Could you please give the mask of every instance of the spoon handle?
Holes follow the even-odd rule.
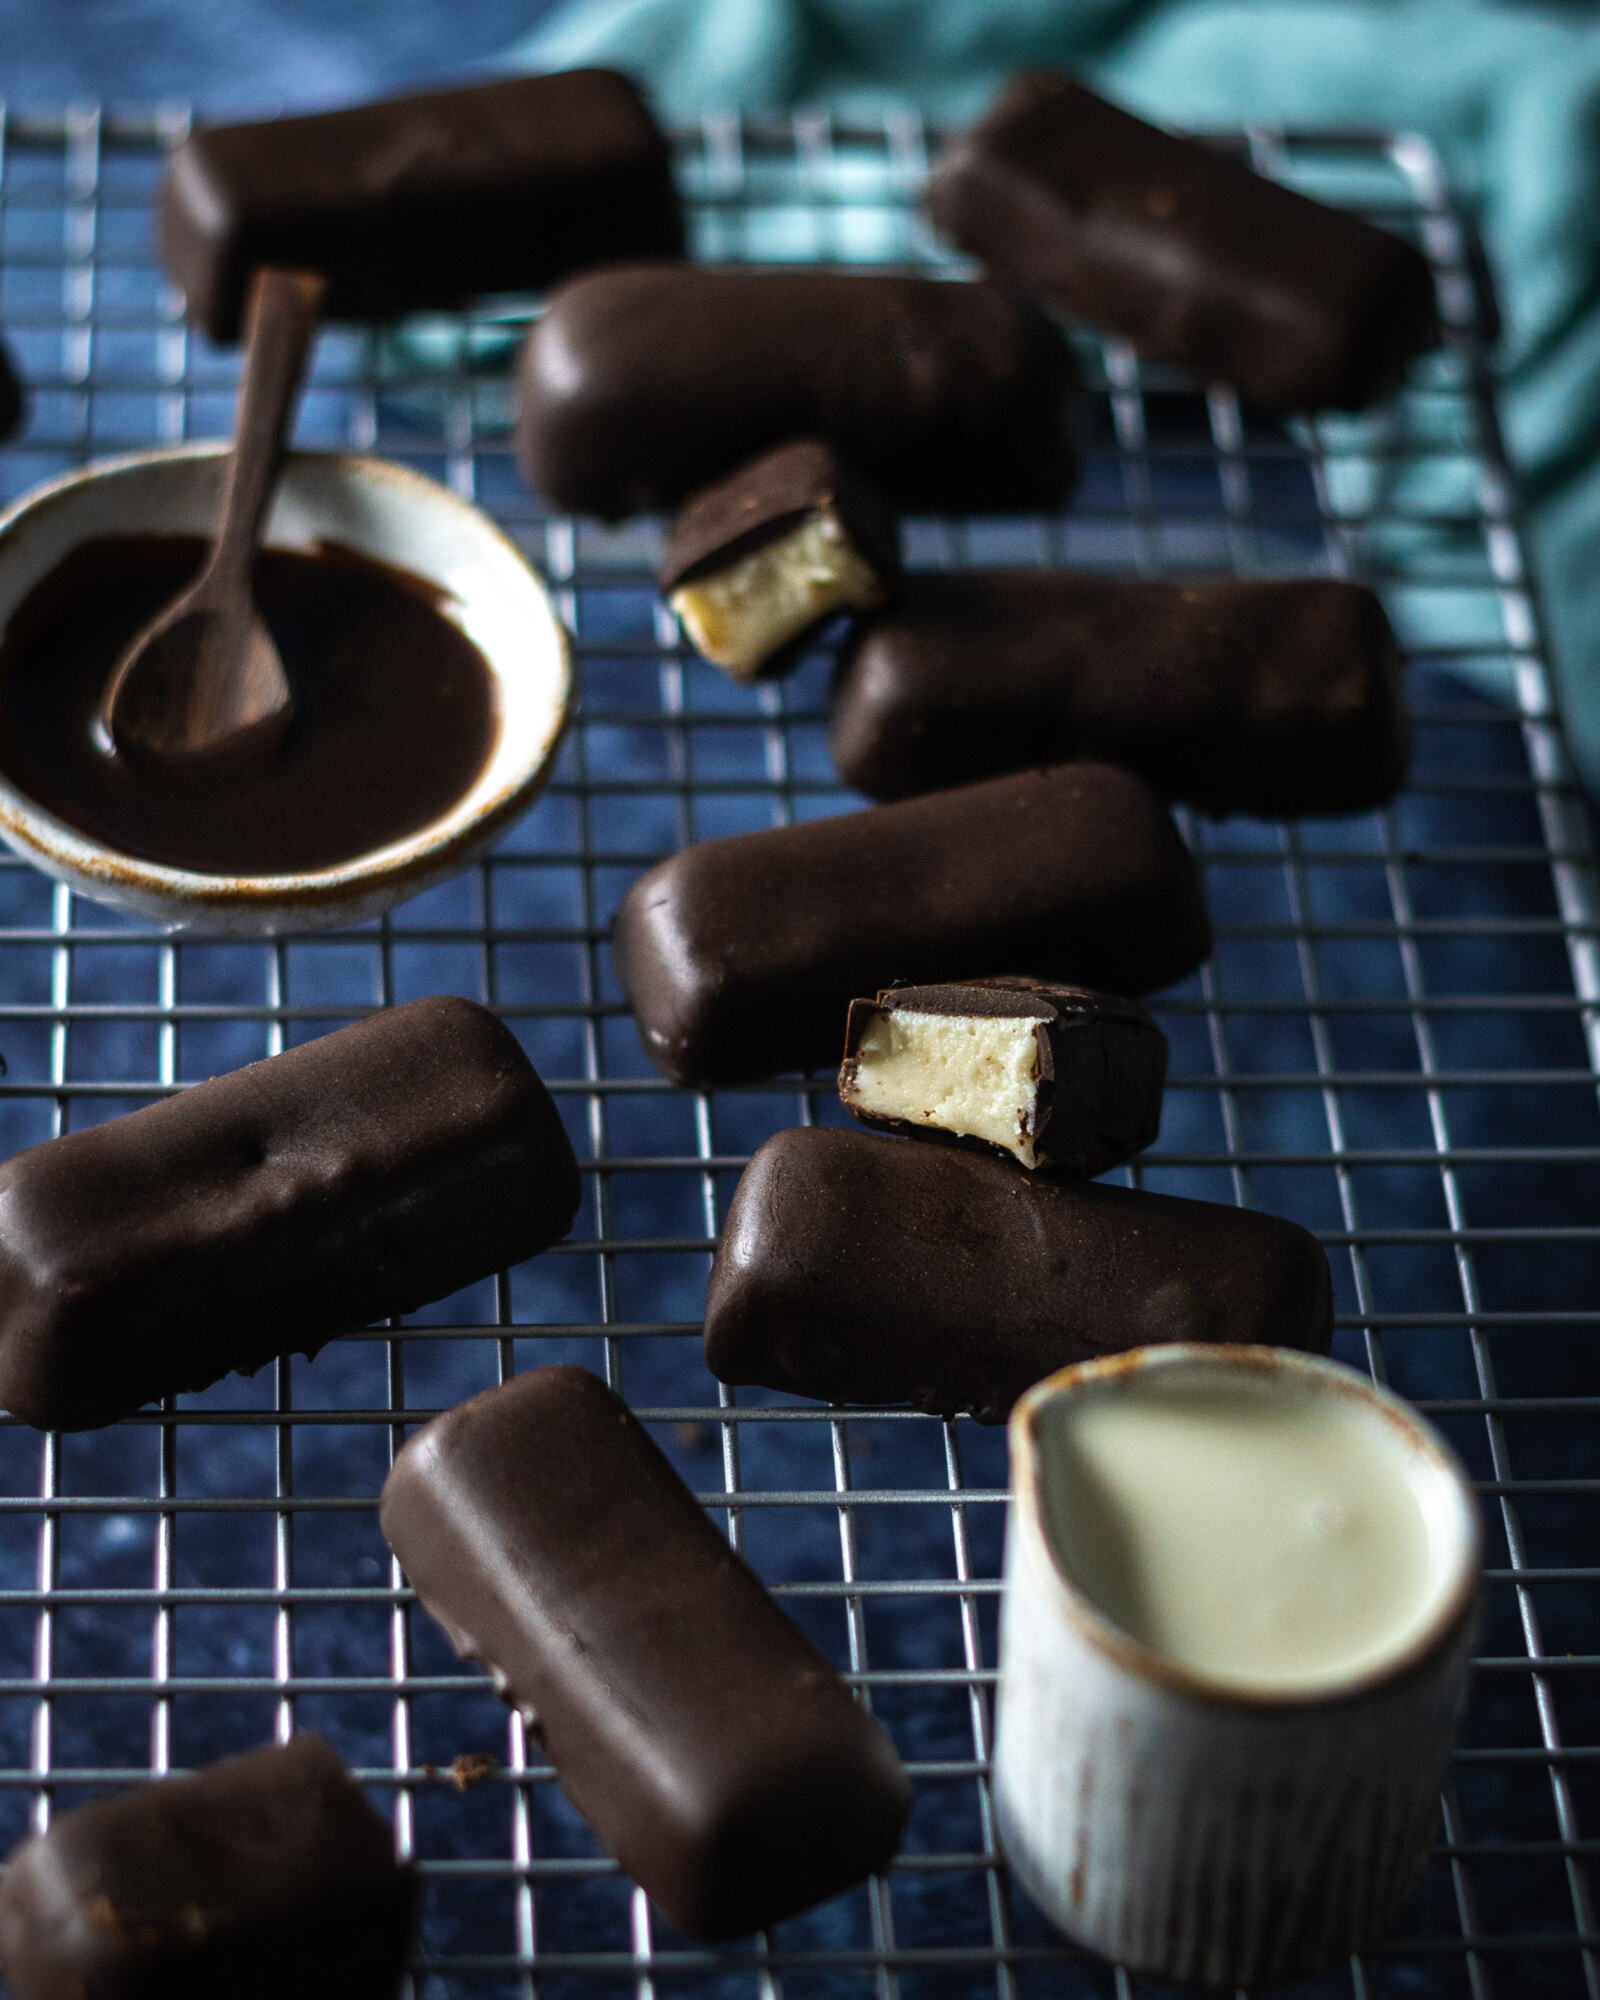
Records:
[[[309,348],[316,332],[327,281],[315,272],[266,267],[256,272],[249,297],[245,333],[245,361],[231,457],[222,501],[221,518],[210,560],[196,594],[209,602],[248,597],[262,518],[275,487],[286,447],[286,434]]]

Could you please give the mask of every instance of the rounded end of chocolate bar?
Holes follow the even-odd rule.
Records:
[[[1223,1208],[1227,1221],[1226,1257],[1210,1254],[1206,1212],[1220,1205],[1187,1201],[1185,1224],[1193,1232],[1194,1256],[1190,1269],[1177,1271],[1141,1298],[1137,1344],[1242,1342],[1294,1349],[1324,1357],[1330,1352],[1333,1330],[1333,1287],[1328,1258],[1312,1233],[1286,1218],[1261,1211]],[[1150,1197],[1161,1202],[1180,1198]]]
[[[240,256],[212,257],[211,245],[228,239],[235,222],[224,181],[215,173],[204,128],[189,133],[169,156],[157,194],[155,218],[157,246],[162,263],[185,295],[186,316],[216,343],[232,343],[238,337],[249,270]]]
[[[675,1926],[692,1938],[714,1943],[750,1934],[804,1911],[885,1868],[898,1850],[912,1803],[911,1784],[886,1730],[834,1679],[831,1669],[818,1675],[815,1695],[833,1712],[830,1734],[808,1731],[789,1767],[727,1813],[690,1900],[665,1907]]]

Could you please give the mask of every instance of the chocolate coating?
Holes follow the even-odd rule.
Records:
[[[857,1094],[860,1048],[869,1027],[881,1017],[905,1011],[972,1020],[1036,1017],[1037,1082],[1030,1133],[1038,1168],[1089,1178],[1129,1160],[1154,1142],[1159,1130],[1168,1053],[1166,1036],[1139,1003],[1086,988],[1014,977],[892,988],[850,1004],[839,1084],[841,1100],[857,1121],[866,1127],[1008,1155],[982,1139],[918,1121],[878,1115],[862,1107]]]
[[[999,1422],[1023,1390],[1061,1366],[1147,1344],[1173,1341],[1256,1342],[1326,1353],[1331,1339],[1331,1281],[1325,1254],[1307,1231],[1273,1215],[1098,1183],[1028,1175],[1004,1159],[855,1131],[807,1128],[779,1132],[759,1149],[739,1182],[710,1277],[705,1326],[706,1362],[720,1379],[840,1402],[901,1403],[945,1415],[969,1409],[980,1421]]]
[[[156,1398],[199,1387],[292,1351],[313,1355],[336,1331],[420,1306],[536,1253],[568,1231],[580,1200],[579,1171],[554,1104],[514,1037],[490,1012],[463,999],[442,996],[415,1001],[103,1124],[25,1150],[0,1166],[0,1403],[35,1427],[75,1430],[106,1424]]]
[[[805,268],[723,268],[656,262],[586,274],[563,285],[528,338],[519,366],[518,462],[531,487],[560,509],[611,518],[672,507],[750,458],[794,437],[823,438],[903,509],[971,511],[1046,507],[1062,497],[1076,472],[1068,409],[1077,374],[1064,340],[1035,309],[996,284]]]
[[[255,598],[294,687],[295,714],[283,742],[264,768],[210,790],[176,785],[160,769],[143,768],[104,747],[101,717],[107,687],[125,648],[200,572],[210,547],[200,536],[132,535],[92,538],[75,546],[29,592],[7,621],[0,647],[0,773],[62,821],[121,853],[222,877],[283,875],[325,869],[375,851],[439,821],[469,793],[494,749],[500,720],[490,669],[478,647],[439,608],[443,593],[418,576],[340,548],[263,550],[255,564]]]
[[[188,314],[218,341],[236,339],[251,270],[265,263],[315,269],[330,281],[324,315],[336,319],[365,319],[457,304],[475,294],[539,288],[581,267],[617,258],[679,253],[684,230],[666,142],[633,82],[615,70],[590,69],[545,76],[524,76],[391,99],[333,112],[230,126],[201,127],[174,151],[158,196],[157,227],[161,259],[187,296]]]
[[[1014,77],[979,124],[953,142],[930,178],[926,205],[939,230],[990,268],[1096,327],[1124,337],[1148,357],[1185,364],[1206,380],[1232,383],[1245,397],[1274,408],[1362,408],[1398,382],[1408,361],[1438,341],[1431,271],[1422,254],[1399,238],[1257,175],[1215,146],[1165,133],[1095,96],[1058,70],[1033,69]]]
[[[0,340],[0,441],[9,438],[18,428],[26,407],[26,399],[22,384],[17,375],[13,356],[8,345]]]
[[[678,1083],[721,1084],[837,1061],[850,999],[891,984],[985,975],[998,966],[1025,965],[1048,977],[1136,994],[1167,985],[1194,970],[1210,950],[1210,932],[1198,872],[1169,815],[1140,779],[1110,765],[1079,763],[1020,773],[891,805],[697,844],[672,856],[635,881],[619,909],[613,936],[614,960],[649,1058]]]
[[[1410,748],[1398,647],[1378,598],[1364,587],[1336,580],[1170,582],[1047,571],[992,571],[912,575],[895,605],[861,623],[840,665],[830,699],[830,751],[845,781],[875,797],[894,799],[1048,759],[1085,755],[1108,758],[1137,771],[1164,795],[1215,813],[1286,815],[1358,811],[1390,799],[1404,779]]]
[[[395,1861],[392,1835],[323,1737],[300,1733],[286,1745],[261,1747],[184,1777],[159,1780],[67,1812],[12,1853],[0,1886],[0,1958],[13,2000],[309,2000],[393,2000],[404,1965],[418,1896],[415,1873]]]
[[[379,1519],[386,1539],[460,1655],[484,1659],[508,1700],[524,1711],[569,1800],[681,1932],[705,1940],[740,1935],[795,1913],[884,1866],[896,1849],[910,1805],[909,1784],[888,1737],[735,1554],[624,1403],[588,1371],[562,1364],[522,1375],[433,1420],[404,1447],[384,1486]]]
[[[878,490],[854,473],[826,442],[800,439],[777,447],[740,467],[723,480],[691,496],[672,522],[658,580],[664,594],[704,573],[725,566],[797,525],[808,513],[831,507],[857,547],[883,579],[899,574],[899,551],[896,518]]]

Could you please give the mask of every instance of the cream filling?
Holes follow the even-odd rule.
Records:
[[[883,601],[886,593],[881,579],[853,544],[836,514],[826,507],[811,514],[787,534],[762,545],[722,569],[700,576],[672,591],[669,601],[699,652],[741,680],[751,679],[775,652],[817,620],[839,609],[867,609]]]
[[[1024,1167],[1034,1168],[1039,1068],[1035,1028],[1044,1017],[989,1018],[891,1010],[879,1014],[864,1032],[857,1053],[854,1083],[842,1092],[845,1102],[873,1115],[900,1119],[987,1141],[1012,1152]]]
[[[1110,1622],[1166,1656],[1232,1689],[1299,1692],[1339,1683],[1392,1660],[1433,1620],[1450,1583],[1450,1545],[1436,1478],[1382,1413],[1341,1394],[1317,1391],[1286,1376],[1230,1376],[1173,1367],[1142,1372],[1049,1404],[1036,1421],[1038,1463],[1046,1529],[1060,1566]]]

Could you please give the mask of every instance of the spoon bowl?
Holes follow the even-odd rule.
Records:
[[[293,705],[279,653],[265,622],[251,604],[222,613],[187,606],[186,595],[138,638],[130,652],[133,668],[116,703],[108,702],[96,733],[104,749],[158,764],[165,781],[185,787],[208,788],[268,765],[293,719]],[[210,695],[220,687],[234,697],[225,708],[193,697]]]

